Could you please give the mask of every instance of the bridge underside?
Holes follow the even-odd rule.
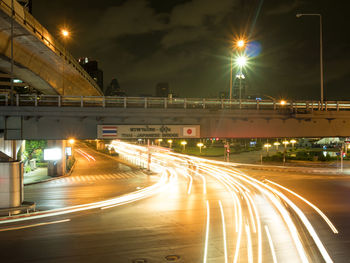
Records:
[[[0,107],[0,131],[4,130],[6,139],[18,140],[27,139],[39,139],[60,140],[72,137],[79,139],[97,139],[97,125],[200,125],[200,137],[241,138],[270,138],[293,137],[350,137],[350,114],[346,112],[315,112],[311,114],[294,114],[287,112],[244,110],[220,110],[162,109],[135,109],[103,108],[55,107]]]
[[[14,70],[14,77],[22,80],[34,88],[45,94],[88,95],[101,95],[101,92],[97,85],[79,65],[75,60],[40,24],[15,1],[14,37],[13,46]],[[10,36],[11,22],[10,11],[6,3],[1,1],[0,4],[0,70],[9,73],[11,72],[11,44]]]

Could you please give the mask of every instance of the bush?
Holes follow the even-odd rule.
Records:
[[[25,166],[24,169],[24,173],[32,172],[31,171],[31,167],[29,166]]]

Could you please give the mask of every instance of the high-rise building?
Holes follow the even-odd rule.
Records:
[[[118,81],[115,77],[111,82],[106,88],[104,91],[104,95],[107,96],[126,96],[126,92],[120,88],[120,86]]]
[[[232,97],[233,99],[237,99],[241,98],[242,99],[246,98],[247,92],[247,88],[246,73],[242,71],[243,72],[237,72],[235,76],[233,78],[233,84]]]
[[[96,60],[92,60],[87,57],[83,57],[78,59],[79,64],[83,67],[86,72],[94,79],[102,91],[103,91],[103,71],[98,68],[98,63]]]
[[[156,88],[156,97],[168,97],[168,96],[170,92],[169,88],[169,84],[166,82],[159,82],[161,83],[157,83]]]

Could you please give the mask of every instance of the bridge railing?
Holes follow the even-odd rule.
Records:
[[[283,103],[271,100],[236,100],[209,98],[170,98],[148,97],[125,97],[107,96],[103,97],[99,96],[71,96],[49,95],[16,94],[16,98],[14,104],[10,105],[9,93],[0,94],[0,106],[11,106],[58,107],[88,107],[137,108],[178,109],[207,109],[211,110],[238,109],[271,110],[286,111],[300,113],[306,113],[316,111],[329,111],[350,110],[350,101],[327,101],[322,105],[317,101],[291,101]]]

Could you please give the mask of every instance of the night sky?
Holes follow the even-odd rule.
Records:
[[[319,52],[319,17],[308,17],[296,18],[295,13],[322,13],[323,20],[325,99],[339,99],[350,100],[349,84],[350,80],[350,42],[349,15],[350,5],[348,1],[286,0],[273,0],[267,1],[247,0],[101,0],[33,0],[33,15],[53,34],[57,36],[60,28],[65,25],[72,31],[72,37],[67,43],[68,48],[75,57],[85,56],[98,60],[100,68],[104,71],[104,82],[106,86],[113,78],[117,78],[121,87],[130,96],[145,94],[154,95],[157,82],[168,82],[171,89],[180,97],[217,97],[220,91],[229,91],[229,59],[232,48],[232,41],[240,35],[246,35],[256,48],[253,57],[249,59],[247,78],[250,88],[257,94],[264,94],[278,98],[319,99],[320,93]]]

